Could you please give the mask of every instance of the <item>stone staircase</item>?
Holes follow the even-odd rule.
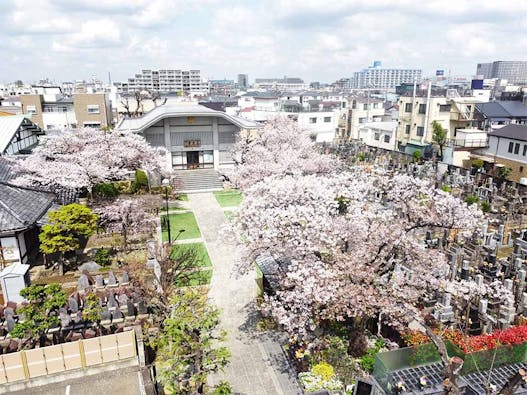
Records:
[[[223,190],[223,184],[220,178],[219,172],[213,169],[197,169],[193,170],[184,170],[175,172],[179,187],[177,191],[181,193],[204,192]]]

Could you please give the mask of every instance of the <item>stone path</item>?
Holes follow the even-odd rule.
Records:
[[[189,194],[189,206],[194,212],[214,268],[208,297],[221,309],[222,327],[228,331],[227,345],[232,353],[231,362],[225,372],[208,378],[211,385],[217,384],[221,380],[226,380],[231,384],[234,394],[253,395],[288,395],[303,394],[281,350],[275,334],[258,332],[255,328],[258,319],[255,308],[256,284],[253,274],[237,277],[232,273],[236,258],[236,247],[234,243],[225,239],[222,229],[226,221],[224,213],[212,193]]]

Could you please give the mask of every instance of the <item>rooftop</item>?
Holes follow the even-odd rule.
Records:
[[[27,115],[12,115],[10,116],[4,116],[0,117],[0,155],[2,155],[5,151],[15,135],[25,118],[29,119],[31,117]]]
[[[510,124],[494,131],[490,132],[488,136],[492,136],[512,139],[522,141],[527,141],[527,125]]]
[[[6,182],[0,182],[0,234],[5,233],[12,233],[16,231],[25,229],[35,224],[41,217],[45,215],[55,199],[55,195],[51,193],[39,191],[32,189],[13,185]]]
[[[172,117],[198,116],[211,117],[219,117],[231,122],[237,126],[244,129],[252,129],[261,128],[258,123],[234,116],[226,114],[225,112],[214,110],[201,105],[162,105],[155,108],[141,117],[129,119],[125,119],[118,125],[117,129],[124,130],[128,129],[135,132],[141,132],[141,131],[165,118]]]
[[[479,112],[488,118],[527,118],[527,106],[520,102],[514,101],[492,101],[494,102],[482,103],[477,103],[476,108]]]

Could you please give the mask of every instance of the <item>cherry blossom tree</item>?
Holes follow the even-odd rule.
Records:
[[[95,209],[100,217],[100,225],[108,231],[120,233],[123,236],[125,248],[128,247],[130,236],[134,234],[152,234],[157,222],[157,216],[152,212],[145,209],[145,204],[141,198],[117,198],[114,202]]]
[[[266,312],[273,315],[280,325],[290,333],[308,340],[324,329],[326,323],[344,322],[355,331],[354,340],[361,337],[367,320],[382,315],[387,323],[402,328],[417,319],[429,333],[420,306],[420,299],[430,291],[448,292],[457,298],[494,295],[504,302],[512,296],[499,284],[477,286],[472,282],[448,280],[449,266],[445,253],[436,249],[427,249],[424,242],[425,231],[456,230],[460,237],[471,236],[479,227],[484,215],[480,211],[425,181],[406,175],[390,175],[379,169],[367,166],[355,166],[337,175],[321,177],[315,175],[271,177],[248,188],[234,227],[243,240],[245,270],[249,269],[256,255],[270,254],[288,263],[275,295],[266,297],[264,308]],[[458,394],[457,377],[460,371],[459,362],[444,355],[445,377],[449,377],[449,392]],[[439,351],[446,350],[444,343],[436,336],[433,340]]]
[[[91,193],[94,186],[99,183],[123,179],[129,172],[139,169],[157,172],[168,171],[165,167],[164,150],[151,147],[142,136],[126,131],[106,131],[90,128],[65,131],[58,135],[46,136],[41,139],[39,145],[34,149],[33,154],[20,160],[14,160],[13,170],[17,176],[13,182],[22,185],[42,188],[56,192],[63,190],[79,190],[84,189]]]
[[[312,174],[322,174],[329,173],[335,170],[335,158],[319,153],[309,136],[309,132],[300,128],[297,122],[285,117],[278,117],[267,122],[262,129],[248,132],[240,137],[233,149],[233,156],[238,163],[235,171],[228,174],[229,178],[237,188],[244,190],[267,176],[293,174],[297,175]]]

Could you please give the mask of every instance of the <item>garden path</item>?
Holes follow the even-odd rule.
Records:
[[[214,385],[225,379],[231,384],[234,394],[255,395],[289,395],[302,394],[293,372],[280,348],[279,342],[274,334],[258,332],[256,328],[257,317],[255,304],[256,284],[253,273],[240,276],[234,275],[234,268],[237,257],[235,243],[225,237],[222,229],[226,221],[224,212],[214,197],[212,193],[189,194],[188,205],[195,215],[213,265],[213,274],[210,286],[209,297],[221,310],[221,326],[228,331],[227,345],[232,353],[231,362],[224,372],[209,377],[210,384]]]

